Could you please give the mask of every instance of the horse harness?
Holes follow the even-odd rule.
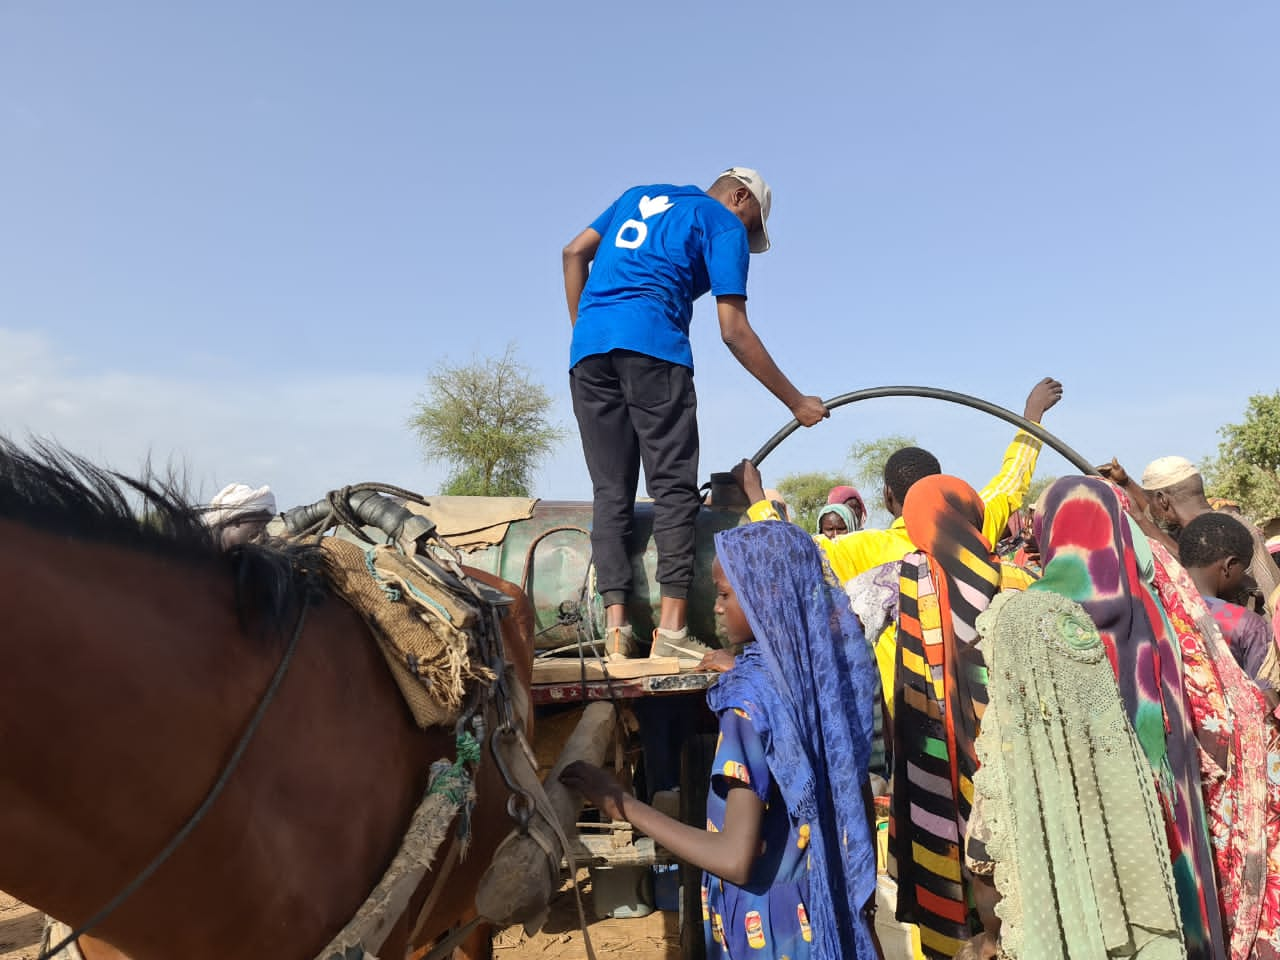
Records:
[[[331,528],[341,526],[366,543],[375,543],[364,531],[365,525],[379,530],[424,574],[447,588],[469,596],[480,614],[477,655],[494,677],[489,685],[473,684],[455,724],[458,760],[434,763],[427,794],[411,820],[409,830],[389,870],[343,930],[317,955],[316,960],[372,960],[433,863],[446,826],[461,816],[449,839],[449,847],[412,929],[417,935],[426,923],[450,871],[468,845],[476,774],[485,745],[510,793],[506,809],[516,824],[515,833],[531,837],[547,855],[548,865],[558,881],[561,853],[577,876],[571,846],[537,776],[537,762],[523,730],[527,717],[518,709],[510,687],[511,676],[503,651],[500,621],[510,597],[465,575],[459,555],[437,535],[434,522],[411,512],[384,494],[422,502],[418,494],[380,484],[364,484],[335,491],[316,503],[284,514],[286,530],[294,537],[314,536],[317,541]],[[309,610],[304,602],[282,659],[231,755],[205,799],[157,856],[99,912],[76,930],[50,919],[37,960],[49,960],[61,953],[70,960],[84,960],[77,941],[104,922],[166,862],[205,817],[233,775],[277,693],[293,659]],[[485,919],[478,916],[439,941],[422,960],[441,960]],[[588,958],[595,959],[579,894],[578,907]]]

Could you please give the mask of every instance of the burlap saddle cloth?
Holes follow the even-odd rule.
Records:
[[[331,581],[335,590],[362,616],[371,629],[399,687],[420,727],[452,725],[461,711],[468,684],[477,681],[487,683],[494,679],[491,669],[473,659],[472,630],[481,629],[482,620],[474,598],[451,591],[416,568],[393,546],[364,546],[328,536],[321,541],[331,568]]]

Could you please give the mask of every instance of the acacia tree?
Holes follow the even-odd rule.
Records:
[[[850,451],[850,461],[853,467],[853,474],[863,496],[863,500],[868,512],[868,526],[885,526],[892,518],[882,506],[882,496],[885,464],[892,454],[903,447],[917,446],[915,437],[904,435],[889,435],[870,440],[855,442]]]
[[[532,379],[530,370],[516,360],[514,345],[509,345],[501,358],[474,359],[470,364],[455,367],[442,362],[428,378],[426,393],[419,399],[409,424],[419,438],[426,459],[450,464],[453,469],[441,492],[448,495],[529,496],[534,470],[564,436],[563,431],[547,418],[553,401],[547,390]]]
[[[850,450],[850,460],[853,466],[855,478],[860,486],[874,489],[877,493],[883,484],[885,462],[894,452],[905,447],[916,446],[918,441],[913,437],[902,435],[889,435],[871,440],[855,442]]]
[[[1209,495],[1237,501],[1243,512],[1259,523],[1280,514],[1280,390],[1270,395],[1260,394],[1249,397],[1243,423],[1225,425],[1218,431],[1222,438],[1217,456],[1206,462],[1202,469]]]
[[[1050,474],[1049,476],[1037,477],[1031,483],[1027,493],[1023,500],[1023,506],[1026,508],[1034,507],[1038,500],[1045,490],[1060,478]]]

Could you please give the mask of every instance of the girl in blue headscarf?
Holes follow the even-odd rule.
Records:
[[[828,960],[877,958],[873,927],[876,865],[868,771],[876,681],[875,660],[843,593],[824,582],[819,551],[809,535],[794,525],[770,520],[716,534],[716,612],[730,642],[747,644],[735,664],[708,693],[709,704],[719,717],[720,733],[709,792],[706,830],[672,820],[624,792],[610,775],[589,764],[572,763],[560,777],[613,819],[627,820],[681,858],[704,869],[702,894],[708,958],[748,957]]]

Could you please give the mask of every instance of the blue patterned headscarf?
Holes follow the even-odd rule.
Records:
[[[735,706],[748,711],[763,740],[766,760],[793,820],[810,824],[810,917],[814,930],[814,956],[820,960],[871,959],[877,956],[861,912],[876,890],[876,855],[863,793],[868,774],[877,673],[874,657],[844,594],[824,581],[818,548],[808,534],[793,524],[766,520],[716,534],[717,557],[736,594],[756,640],[708,693],[709,706],[718,713]]]

